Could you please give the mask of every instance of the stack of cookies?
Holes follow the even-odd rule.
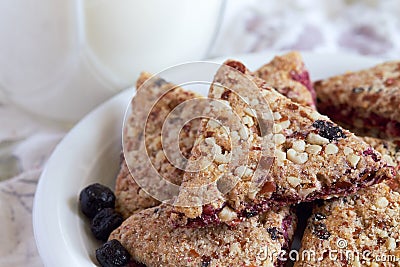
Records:
[[[148,193],[148,186],[162,190],[165,186],[149,182],[144,188],[142,178],[139,186],[128,167],[139,163],[129,153],[136,148],[135,141],[143,137],[137,126],[143,123],[140,108],[136,106],[125,124],[124,155],[115,188],[116,208],[126,220],[108,238],[118,240],[130,253],[134,262],[147,266],[285,266],[293,255],[290,250],[298,220],[308,220],[301,243],[301,249],[296,254],[294,266],[399,266],[400,262],[400,198],[397,173],[400,161],[400,62],[392,62],[383,64],[371,69],[347,74],[312,84],[300,54],[293,52],[275,58],[270,62],[252,73],[240,61],[227,60],[216,73],[207,97],[224,105],[210,105],[211,112],[224,120],[224,125],[210,118],[191,120],[179,132],[179,149],[186,159],[187,171],[177,168],[162,152],[162,127],[167,116],[184,101],[202,99],[199,95],[174,85],[158,77],[143,72],[137,83],[137,88],[150,97],[164,94],[147,116],[144,139],[149,159],[156,170],[166,181],[180,187],[174,198],[161,202]],[[313,203],[311,218],[296,218],[295,206],[302,202]],[[380,262],[377,256],[384,256],[391,261]],[[212,154],[205,165],[204,154]],[[145,178],[149,170],[142,170]],[[330,251],[337,251],[335,259]],[[371,252],[366,256],[362,253],[366,251]]]

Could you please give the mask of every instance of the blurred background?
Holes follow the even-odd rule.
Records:
[[[136,78],[141,70],[157,72],[169,66],[183,62],[249,53],[295,50],[323,53],[352,53],[388,59],[398,59],[400,54],[400,0],[333,0],[329,1],[297,0],[266,1],[262,0],[149,0],[145,1],[133,0],[0,0],[0,218],[2,225],[0,232],[0,266],[41,266],[34,242],[31,223],[32,202],[37,182],[44,165],[54,148],[73,125],[92,109],[119,92],[133,85]]]

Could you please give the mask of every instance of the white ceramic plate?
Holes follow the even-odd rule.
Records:
[[[122,123],[125,110],[135,90],[131,89],[119,94],[102,105],[88,115],[72,129],[57,147],[48,162],[39,182],[35,198],[33,219],[36,242],[41,256],[45,265],[63,267],[78,266],[82,267],[95,266],[94,250],[102,244],[92,238],[87,222],[79,212],[78,203],[79,192],[86,186],[92,183],[97,182],[113,187],[114,182],[119,166]],[[312,78],[314,80],[345,72],[349,70],[355,70],[372,66],[382,60],[346,54],[325,54],[303,53],[304,60]],[[272,59],[275,54],[267,53],[230,57],[241,60],[251,69],[255,69]],[[225,58],[213,60],[221,63]]]

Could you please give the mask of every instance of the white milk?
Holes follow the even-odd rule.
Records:
[[[214,36],[222,6],[222,0],[44,0],[1,0],[0,6],[0,88],[11,101],[32,113],[45,117],[61,121],[76,121],[97,105],[121,90],[133,84],[140,71],[145,70],[152,72],[157,72],[171,65],[186,61],[203,59]]]

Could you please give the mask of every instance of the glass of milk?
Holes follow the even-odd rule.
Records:
[[[158,72],[169,66],[187,61],[204,59],[214,39],[224,6],[224,0],[56,0],[1,0],[0,6],[0,88],[8,100],[31,113],[58,121],[75,122],[94,107],[121,90],[133,85],[140,71]]]

